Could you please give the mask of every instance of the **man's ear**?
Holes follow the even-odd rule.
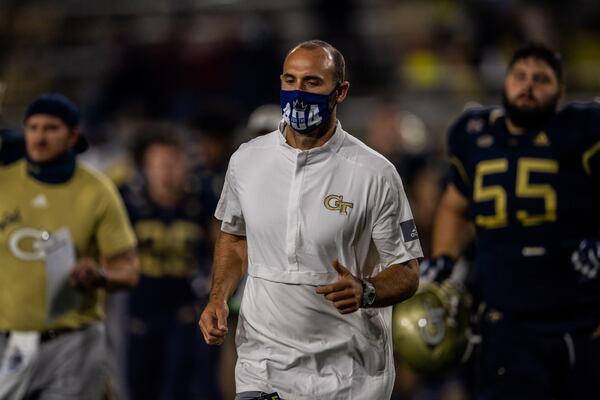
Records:
[[[75,127],[71,129],[71,135],[69,141],[69,147],[72,148],[74,147],[78,140],[81,134],[81,131],[79,127]]]
[[[338,88],[336,97],[337,103],[344,101],[348,94],[349,89],[350,85],[349,81],[344,81],[340,83]]]

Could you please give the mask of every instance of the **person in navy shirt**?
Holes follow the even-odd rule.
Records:
[[[133,155],[142,174],[120,189],[139,243],[141,274],[139,285],[128,297],[127,377],[131,399],[174,399],[219,398],[216,375],[218,350],[204,344],[196,323],[199,308],[206,302],[208,293],[211,255],[211,223],[216,201],[213,185],[206,177],[201,179],[192,174],[185,144],[176,131],[165,127],[153,127],[146,133],[142,133],[133,145]]]
[[[565,399],[597,397],[600,392],[600,199],[600,103],[571,103],[559,110],[559,103],[564,94],[564,82],[560,54],[542,45],[529,44],[516,51],[509,63],[504,82],[503,106],[468,110],[450,128],[448,142],[449,155],[452,166],[450,183],[445,190],[435,221],[432,258],[422,265],[422,277],[439,281],[448,276],[455,261],[474,238],[476,249],[474,264],[486,310],[482,319],[483,342],[480,362],[479,399]]]

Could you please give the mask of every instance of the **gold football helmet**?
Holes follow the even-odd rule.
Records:
[[[441,374],[458,365],[470,352],[470,333],[469,314],[472,302],[471,297],[459,283],[448,280],[440,285],[433,283],[424,283],[413,297],[395,306],[393,313],[393,333],[394,351],[397,356],[403,360],[416,372],[426,375],[436,375]]]

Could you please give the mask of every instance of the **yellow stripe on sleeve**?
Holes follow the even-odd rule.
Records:
[[[450,160],[450,161],[457,169],[461,178],[466,185],[470,186],[471,184],[469,180],[468,176],[464,167],[460,160],[456,157],[451,155]]]
[[[583,153],[582,160],[583,167],[585,171],[588,175],[591,175],[591,168],[589,164],[591,158],[595,155],[600,151],[600,141],[596,143],[590,148]]]

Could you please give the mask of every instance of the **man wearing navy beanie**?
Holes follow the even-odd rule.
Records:
[[[78,153],[84,152],[88,147],[88,143],[82,135],[80,129],[80,115],[79,108],[68,98],[62,94],[54,93],[44,94],[36,98],[27,108],[24,117],[25,124],[30,117],[37,114],[41,114],[54,117],[60,119],[68,127],[72,134],[74,141],[74,150]]]
[[[26,398],[101,399],[105,377],[105,330],[103,322],[103,300],[105,292],[134,286],[138,279],[138,261],[135,249],[136,240],[119,195],[109,179],[77,162],[76,155],[87,148],[87,143],[79,131],[80,115],[78,107],[65,96],[58,94],[44,94],[35,99],[26,110],[24,117],[25,157],[0,169],[0,303],[0,398],[9,400]]]

